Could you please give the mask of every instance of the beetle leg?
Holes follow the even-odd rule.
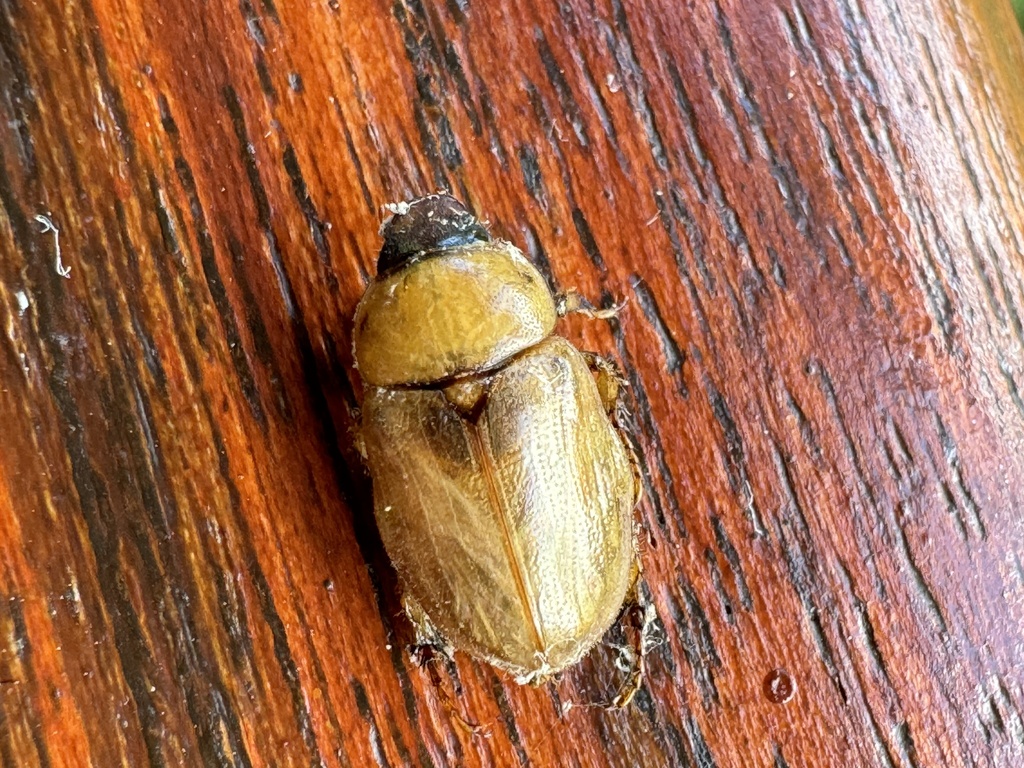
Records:
[[[625,306],[625,300],[610,307],[602,308],[597,308],[581,294],[574,289],[569,290],[556,294],[555,303],[557,313],[561,318],[571,313],[577,313],[593,319],[609,320],[617,316]]]
[[[582,352],[584,357],[595,379],[603,405],[611,420],[628,454],[634,481],[634,508],[640,501],[643,494],[643,478],[637,445],[632,437],[636,429],[631,427],[632,417],[622,393],[629,383],[616,364],[612,361],[594,353]]]
[[[445,710],[452,719],[462,728],[473,735],[490,736],[490,729],[488,725],[474,722],[469,720],[460,713],[456,702],[446,689],[440,672],[438,668],[441,663],[450,660],[442,647],[429,644],[419,644],[412,647],[410,652],[416,665],[426,671],[433,687]]]
[[[474,735],[490,736],[490,728],[486,725],[470,721],[459,712],[457,704],[445,687],[439,667],[443,664],[453,664],[452,649],[441,637],[430,623],[429,619],[419,606],[406,596],[403,600],[403,607],[415,630],[415,642],[409,649],[410,655],[415,665],[426,672],[441,703],[448,715],[462,728]]]
[[[353,427],[350,431],[354,446],[362,459],[365,463],[367,460],[367,454],[364,440],[361,429],[358,427]]]
[[[582,352],[584,358],[597,384],[603,406],[610,417],[617,421],[622,411],[622,392],[629,384],[619,370],[615,363],[608,359],[591,352]]]
[[[629,704],[642,686],[646,670],[646,654],[655,644],[655,638],[657,617],[653,604],[648,600],[638,571],[626,609],[627,615],[635,636],[632,659],[629,672],[615,697],[605,708],[610,710],[624,708]]]

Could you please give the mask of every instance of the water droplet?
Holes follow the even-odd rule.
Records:
[[[771,671],[765,678],[763,684],[763,690],[766,697],[772,702],[778,704],[785,704],[792,699],[796,691],[796,682],[785,670],[778,668]]]

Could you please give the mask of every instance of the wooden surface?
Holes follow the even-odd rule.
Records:
[[[1024,49],[1008,0],[717,0],[706,2],[398,0],[394,3],[264,0],[6,0],[0,17],[0,763],[20,766],[1020,766],[1024,760],[1024,201]],[[615,356],[630,379],[646,473],[644,565],[664,631],[637,704],[619,714],[569,704],[605,699],[621,679],[610,647],[548,686],[527,689],[462,656],[445,680],[468,715],[492,725],[489,739],[456,728],[424,673],[410,665],[396,585],[373,524],[368,483],[352,444],[359,388],[350,353],[351,314],[374,264],[382,203],[451,188],[533,258],[559,288],[575,287],[596,300],[629,299],[619,322],[566,321],[561,330],[582,347]],[[54,242],[36,215],[59,228],[61,277]]]

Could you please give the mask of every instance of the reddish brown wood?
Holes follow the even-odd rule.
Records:
[[[1024,141],[1024,46],[1006,0],[773,0],[769,2],[394,2],[11,0],[0,5],[0,755],[3,765],[418,766],[1014,766],[1023,764],[1024,473]],[[631,381],[646,477],[644,566],[666,639],[652,655],[647,689],[625,713],[568,705],[606,698],[620,679],[610,647],[541,689],[521,688],[483,665],[457,658],[458,704],[492,726],[489,739],[459,730],[403,647],[411,638],[372,520],[369,486],[352,443],[359,386],[350,355],[350,317],[374,263],[381,203],[449,187],[545,268],[555,286],[631,303],[618,322],[566,321],[562,330],[581,346],[616,356]],[[57,275],[54,235],[40,233],[39,214],[54,221],[68,278]]]

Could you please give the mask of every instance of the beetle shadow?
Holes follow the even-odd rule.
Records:
[[[352,321],[346,319],[341,323],[336,336],[326,329],[321,331],[320,344],[314,345],[312,354],[315,370],[311,396],[322,401],[315,406],[320,413],[325,447],[334,476],[335,486],[345,507],[349,510],[352,530],[363,561],[366,565],[379,615],[390,643],[399,651],[413,642],[413,629],[401,606],[401,591],[397,574],[386,553],[374,518],[371,480],[358,449],[360,386],[351,353]]]

